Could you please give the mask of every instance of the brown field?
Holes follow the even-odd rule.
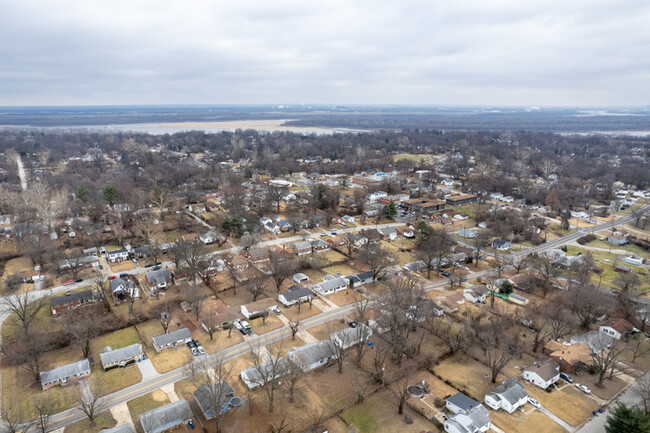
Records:
[[[591,416],[591,412],[599,407],[595,401],[587,397],[580,391],[571,386],[566,387],[549,393],[533,385],[526,384],[526,389],[529,395],[537,400],[546,408],[554,414],[572,426],[577,426]]]
[[[319,314],[323,312],[317,307],[313,305],[310,307],[308,303],[303,303],[300,307],[300,311],[298,311],[298,306],[294,305],[289,307],[281,307],[282,313],[291,321],[302,320]]]
[[[561,433],[565,432],[564,428],[542,413],[537,410],[527,413],[516,411],[511,414],[501,410],[497,411],[490,410],[490,416],[492,423],[507,433],[533,432],[540,433]],[[530,408],[527,405],[526,409]]]
[[[442,362],[432,368],[433,372],[438,376],[447,381],[456,389],[481,402],[486,394],[497,385],[490,383],[490,371],[488,367],[471,358],[461,354],[457,354],[446,359]],[[497,379],[497,384],[506,379],[505,376],[500,375]]]
[[[68,426],[64,429],[63,433],[79,433],[98,432],[102,429],[114,427],[117,423],[115,419],[114,420],[109,410],[107,410],[96,416],[94,426],[90,426],[90,421],[86,418]]]
[[[139,415],[146,412],[164,405],[170,403],[169,399],[165,393],[161,390],[157,390],[153,392],[129,401],[127,403],[133,423],[136,427],[136,431],[139,433],[143,432],[139,419]]]

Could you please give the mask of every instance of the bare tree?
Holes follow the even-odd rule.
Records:
[[[582,328],[586,330],[590,328],[599,318],[606,314],[609,308],[610,297],[606,295],[599,289],[593,286],[579,284],[571,289],[567,295],[565,304],[568,308],[575,316],[579,321]]]
[[[232,374],[232,364],[227,363],[225,358],[221,353],[216,356],[200,363],[201,375],[197,376],[198,380],[199,392],[203,393],[208,397],[209,407],[215,421],[215,431],[218,433],[221,431],[220,422],[223,415],[221,410],[223,405],[228,402],[228,397],[230,390],[230,386],[228,383]]]
[[[43,298],[39,299],[31,292],[25,290],[20,293],[2,298],[0,304],[3,311],[10,314],[14,314],[16,319],[21,325],[24,335],[28,335],[29,328],[32,323],[41,309],[47,305],[47,299]]]
[[[650,346],[645,345],[646,339],[641,336],[641,334],[636,334],[638,335],[633,336],[628,343],[629,349],[633,356],[632,360],[633,364],[636,360],[636,359],[644,357],[650,354]]]
[[[596,366],[598,373],[598,379],[597,386],[602,387],[603,385],[603,380],[609,371],[611,379],[615,371],[617,363],[620,357],[627,348],[624,343],[619,340],[611,339],[605,335],[600,335],[596,337],[595,343],[596,347],[591,356],[593,364]]]
[[[277,379],[285,375],[288,370],[288,361],[282,356],[284,353],[284,346],[282,341],[270,345],[272,353],[265,362],[264,357],[265,348],[259,344],[250,344],[250,358],[252,362],[252,366],[259,377],[259,382],[256,384],[261,387],[266,393],[269,403],[269,412],[274,412],[274,400],[275,392],[281,384]]]
[[[537,274],[541,280],[540,288],[544,298],[553,288],[552,279],[558,275],[560,271],[559,264],[553,255],[545,253],[542,253],[533,259],[533,266]]]
[[[491,377],[491,383],[496,383],[496,379],[498,375],[508,362],[518,356],[521,352],[522,348],[517,336],[511,336],[505,332],[508,326],[507,322],[501,319],[492,319],[488,325],[480,327],[477,331],[477,337],[485,356],[485,362],[490,369]]]
[[[296,335],[299,330],[300,323],[300,319],[298,317],[298,319],[294,321],[290,320],[289,323],[289,327],[291,332],[292,338],[294,341]]]
[[[0,428],[1,433],[26,433],[34,427],[36,421],[29,421],[21,409],[16,409],[10,404],[5,404],[0,411],[0,418],[3,424]]]
[[[286,374],[283,378],[286,387],[289,393],[289,402],[294,403],[295,394],[300,390],[300,381],[305,377],[305,373],[300,366],[293,362],[294,361],[289,360],[288,363],[289,367]]]
[[[416,257],[420,260],[424,261],[427,271],[427,278],[430,278],[431,270],[436,269],[436,275],[438,275],[444,258],[449,254],[450,248],[453,243],[445,231],[433,229],[422,237],[418,243],[416,253]]]
[[[41,433],[47,433],[48,430],[49,420],[50,417],[53,412],[52,402],[48,399],[42,397],[38,400],[34,401],[33,405],[36,413],[35,428]]]
[[[369,267],[373,277],[374,282],[377,278],[390,263],[389,259],[390,257],[389,253],[378,245],[374,244],[368,243],[359,251],[358,257],[362,261]]]
[[[503,271],[506,269],[509,264],[507,258],[503,256],[496,250],[490,262],[492,269],[497,275],[497,279],[501,279]]]
[[[291,259],[286,258],[284,254],[280,252],[272,251],[269,256],[269,261],[267,266],[271,273],[270,277],[279,294],[283,282],[292,276],[296,268],[295,262]]]
[[[513,266],[516,271],[517,275],[528,267],[530,263],[528,255],[521,255],[515,256],[513,255],[510,260],[510,265]]]
[[[199,320],[201,313],[206,297],[205,289],[202,285],[198,284],[194,281],[190,281],[189,287],[187,291],[187,300],[190,304],[193,312],[195,316],[196,320]]]
[[[102,317],[99,313],[99,308],[87,308],[77,310],[75,315],[70,314],[65,316],[66,331],[71,339],[71,344],[72,344],[81,348],[85,358],[89,357],[90,349],[90,340],[97,334],[96,317]]]
[[[413,384],[411,382],[413,378],[414,369],[413,365],[403,369],[399,372],[404,375],[398,380],[390,384],[389,388],[395,400],[398,410],[398,414],[402,416],[404,409],[405,405],[410,396],[408,391],[408,387]]]
[[[632,388],[634,395],[638,397],[642,401],[644,409],[645,414],[648,415],[650,414],[650,376],[645,375],[637,381]]]
[[[99,388],[91,385],[90,393],[85,393],[80,385],[77,389],[78,393],[76,400],[77,405],[78,403],[77,409],[84,413],[90,422],[90,426],[95,426],[95,421],[97,414],[103,410],[105,403],[101,398],[100,400],[101,391]]]
[[[473,238],[472,243],[475,250],[475,267],[478,267],[480,258],[481,257],[481,253],[488,244],[490,238],[489,234],[485,231],[479,231],[476,237]]]
[[[248,279],[245,284],[246,289],[253,297],[252,303],[258,299],[258,297],[264,293],[266,282],[266,278],[263,276],[256,276]]]

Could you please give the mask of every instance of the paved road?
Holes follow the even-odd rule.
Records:
[[[599,414],[593,418],[581,428],[576,433],[603,433],[605,430],[605,425],[607,417],[609,414],[609,409],[615,406],[617,402],[623,403],[629,406],[637,406],[642,408],[642,401],[638,396],[634,395],[634,391],[631,386],[604,410],[602,414]],[[643,377],[650,377],[650,371]]]
[[[129,387],[104,397],[104,410],[148,393],[165,385],[176,382],[189,375],[189,366],[179,368]],[[281,339],[290,336],[290,331],[286,326],[261,336],[254,337],[250,342],[244,342],[213,355],[209,355],[208,359],[221,356],[228,360],[235,358],[250,351],[251,343],[265,345]],[[340,318],[355,311],[354,305],[347,305],[320,314],[308,319],[301,323],[301,329],[305,330]],[[83,419],[86,415],[74,408],[51,416],[50,425],[52,429],[62,427]],[[557,246],[582,236],[585,232],[577,232],[520,253],[525,254],[533,252],[540,252]],[[45,290],[35,291],[35,296],[40,297],[59,292],[87,286],[87,282],[64,286],[60,286]],[[259,243],[264,246],[318,237],[318,233],[305,236],[298,236]],[[629,216],[588,229],[592,232],[603,230],[633,219]],[[442,288],[449,283],[446,279],[424,285],[425,291]],[[468,281],[490,275],[490,271],[480,271],[467,276]],[[372,227],[365,226],[337,230],[338,233],[354,232]],[[233,248],[214,253],[221,254],[225,252],[237,252],[241,248]],[[137,268],[128,272],[134,274],[145,272],[145,268]],[[377,228],[397,226],[402,223],[376,225]],[[650,208],[649,204],[646,208]]]

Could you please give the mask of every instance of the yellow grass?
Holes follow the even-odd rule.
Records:
[[[264,322],[261,317],[248,321],[250,325],[252,330],[255,334],[260,335],[282,327],[284,326],[283,322],[273,313],[270,313]]]
[[[529,395],[539,401],[544,407],[569,424],[573,426],[579,425],[591,415],[592,411],[598,409],[599,405],[593,400],[572,386],[567,386],[559,390],[548,393],[533,385],[526,384],[526,388]]]
[[[79,433],[98,432],[102,429],[114,427],[117,423],[115,419],[114,420],[109,410],[103,412],[96,416],[94,426],[91,426],[89,421],[86,417],[82,420],[68,426],[64,428],[64,433]]]
[[[133,423],[136,427],[136,431],[140,433],[143,431],[139,419],[139,415],[169,403],[169,399],[165,393],[159,389],[153,392],[127,402],[127,405],[129,409]]]
[[[450,383],[458,390],[481,402],[486,394],[497,385],[490,383],[490,371],[488,367],[471,358],[465,356],[461,354],[456,354],[437,365],[432,369],[434,373]],[[506,378],[500,375],[497,379],[497,384]]]
[[[507,433],[533,432],[538,433],[562,433],[566,431],[551,419],[542,413],[536,410],[529,413],[523,413],[517,410],[511,414],[501,411],[490,411],[490,416],[492,423]],[[529,405],[525,408],[529,411]]]

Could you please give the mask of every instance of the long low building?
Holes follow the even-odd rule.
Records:
[[[289,349],[288,354],[288,358],[297,365],[305,372],[307,372],[322,366],[326,365],[329,360],[335,358],[335,351],[331,341],[327,340],[316,342]]]
[[[85,304],[93,303],[95,299],[91,290],[84,290],[86,291],[72,292],[66,295],[52,297],[50,301],[52,313],[54,315],[59,314],[67,310],[74,309]]]
[[[105,348],[104,352],[99,355],[104,369],[105,370],[115,367],[122,367],[132,362],[135,362],[141,359],[144,359],[144,355],[142,347],[140,344],[135,344],[114,350],[109,347]]]
[[[183,328],[164,334],[152,337],[154,347],[158,353],[159,352],[171,348],[175,348],[179,344],[183,344],[188,342],[192,340],[192,334],[188,328]]]
[[[189,420],[193,418],[193,413],[187,400],[183,399],[157,408],[144,413],[139,416],[140,422],[145,433],[161,433],[184,424]]]
[[[91,374],[91,370],[89,362],[86,358],[79,361],[61,366],[50,370],[44,371],[40,373],[40,379],[43,390],[59,385],[63,385],[73,380],[78,380]]]
[[[274,369],[273,361],[269,360],[261,364],[258,369],[253,366],[241,371],[239,376],[249,389],[254,389],[264,384],[273,379],[277,379],[288,373],[290,368],[289,363],[286,358],[280,358],[277,362]]]

